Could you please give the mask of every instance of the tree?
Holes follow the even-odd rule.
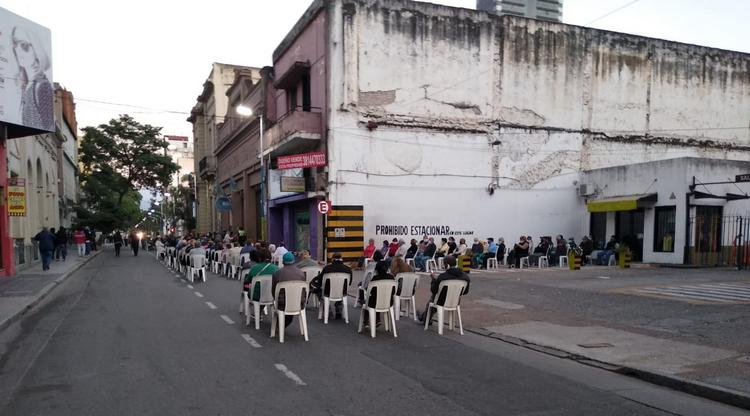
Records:
[[[87,127],[83,129],[84,134],[81,144],[79,159],[83,166],[84,173],[100,171],[110,168],[120,176],[111,184],[116,186],[113,191],[118,193],[118,205],[129,191],[140,189],[161,189],[168,185],[172,176],[179,168],[165,152],[168,144],[160,135],[161,128],[139,123],[127,115],[121,115],[119,119],[113,119],[107,124],[103,124],[97,127]]]
[[[161,128],[140,124],[127,114],[97,127],[84,127],[79,155],[81,170],[80,180],[83,193],[81,203],[77,208],[80,225],[88,225],[107,232],[117,228],[125,228],[134,224],[144,216],[139,207],[141,197],[137,189],[161,189],[169,183],[171,176],[180,168],[164,153],[168,144],[160,135]]]

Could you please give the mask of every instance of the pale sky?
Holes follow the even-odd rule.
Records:
[[[164,127],[163,133],[191,136],[191,126],[185,120],[210,70],[211,62],[218,62],[260,67],[271,64],[271,53],[308,6],[312,0],[222,0],[202,1],[132,0],[124,1],[98,0],[2,0],[0,6],[49,28],[52,34],[54,80],[73,92],[76,99],[79,127],[104,123],[122,113],[128,113],[141,122]],[[593,27],[750,53],[750,0],[638,0],[633,4],[594,23]],[[564,23],[583,25],[632,1],[628,0],[564,0]],[[433,3],[474,9],[476,0],[438,0]],[[101,103],[116,103],[144,107],[138,108]]]

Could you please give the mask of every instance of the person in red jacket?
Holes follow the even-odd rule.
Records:
[[[73,240],[74,244],[76,244],[78,252],[79,257],[85,256],[86,248],[86,237],[83,229],[79,228],[73,235]]]
[[[366,258],[367,259],[372,259],[373,256],[376,250],[375,241],[373,238],[369,239],[368,245],[364,248],[363,255],[363,256],[358,259],[358,267],[363,267]]]

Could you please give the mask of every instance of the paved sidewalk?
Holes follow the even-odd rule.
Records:
[[[85,257],[78,257],[75,253],[67,257],[66,261],[52,261],[49,271],[43,271],[41,262],[20,272],[14,276],[6,277],[0,277],[0,331],[4,329],[45,297],[57,286],[61,283],[70,275],[81,267],[94,257],[100,254],[103,250],[99,250]]]
[[[727,295],[734,304],[727,304],[725,298],[717,298],[713,305],[701,300],[686,299],[689,303],[639,292],[636,288],[676,284],[713,286],[742,279],[744,275],[729,271],[714,270],[710,272],[662,271],[658,268],[636,268],[627,270],[604,267],[587,267],[585,271],[574,272],[557,268],[471,272],[471,291],[462,302],[462,316],[465,330],[506,342],[621,373],[632,375],[651,382],[750,410],[750,347],[741,333],[742,320],[730,327],[722,327],[706,336],[690,328],[686,332],[682,321],[712,319],[731,322],[738,316],[750,314],[750,305],[743,295]],[[429,296],[430,276],[422,273],[417,293],[417,311],[423,310]],[[635,325],[638,320],[660,323],[660,328]],[[363,273],[358,271],[349,293],[353,295]],[[744,287],[734,282],[739,294],[746,293]]]

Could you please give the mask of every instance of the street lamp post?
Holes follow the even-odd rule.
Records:
[[[264,150],[264,122],[262,114],[258,114],[259,122],[259,156],[260,162],[259,166],[260,172],[260,206],[261,240],[266,240],[266,214],[265,191],[265,168],[263,152]],[[244,105],[240,105],[235,109],[239,115],[245,117],[249,117],[253,115],[253,109]]]

